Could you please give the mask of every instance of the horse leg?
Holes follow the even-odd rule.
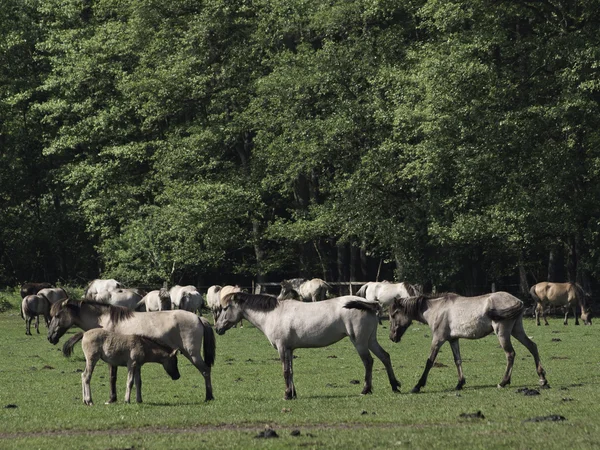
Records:
[[[91,388],[90,384],[92,375],[96,364],[98,360],[97,356],[93,355],[88,358],[86,354],[86,366],[84,371],[82,374],[82,393],[83,403],[89,406],[93,405],[91,393]]]
[[[40,334],[39,329],[39,316],[38,314],[35,318],[35,327],[37,334]]]
[[[427,381],[428,375],[431,368],[432,368],[440,348],[446,340],[438,339],[434,337],[434,339],[432,342],[430,353],[428,360],[426,361],[426,365],[423,373],[417,384],[411,391],[413,393],[419,393],[421,388],[425,386]]]
[[[503,322],[497,322],[494,327],[500,343],[505,352],[507,360],[507,366],[502,381],[497,385],[500,389],[510,384],[515,355],[515,351],[510,340],[512,329],[509,328],[510,324]]]
[[[462,363],[460,354],[459,343],[458,339],[454,339],[449,341],[453,354],[456,367],[457,367],[458,377],[458,383],[455,390],[462,390],[463,387],[466,381],[465,380],[462,369]]]
[[[141,366],[136,366],[134,373],[134,378],[136,389],[136,402],[138,403],[142,403],[142,393],[141,395],[142,389],[141,370]]]
[[[104,404],[108,404],[115,403],[117,400],[117,394],[116,387],[117,375],[117,371],[118,367],[117,366],[109,365],[109,375],[110,393],[109,400]]]
[[[31,330],[30,332],[32,317],[28,316],[27,315],[25,320],[26,324],[26,335],[31,335]]]
[[[197,368],[204,378],[205,382],[205,401],[215,400],[214,399],[211,380],[211,370],[209,365],[205,363],[200,354],[200,350],[195,351],[195,355],[191,355],[186,351],[180,349],[183,355],[191,361],[193,365]]]
[[[534,312],[537,326],[541,326],[539,317],[540,313],[539,308],[539,304],[536,304],[535,309],[534,307]]]
[[[286,387],[285,391],[285,395],[284,399],[287,400],[295,399],[297,396],[293,379],[293,351],[282,346],[279,350],[280,359],[282,363],[283,373]]]
[[[573,314],[575,318],[575,325],[579,326],[579,321],[577,313],[577,307],[576,303],[572,305],[573,313]]]
[[[130,362],[127,367],[128,370],[126,388],[125,397],[124,399],[125,403],[130,403],[130,400],[131,390],[133,386],[134,382],[134,372],[136,368],[134,363]]]
[[[369,343],[369,349],[385,366],[389,381],[393,391],[396,392],[400,392],[401,383],[397,380],[392,367],[390,355],[381,347],[377,340],[376,335],[376,328],[371,337]]]
[[[521,319],[517,319],[514,326],[512,331],[512,335],[522,344],[527,348],[532,355],[534,359],[535,364],[537,373],[539,377],[539,381],[540,385],[545,387],[549,387],[548,383],[545,376],[546,374],[541,364],[537,346],[534,342],[530,340],[526,333]]]
[[[547,320],[547,316],[548,308],[544,307],[542,310],[542,313],[545,324],[545,326],[548,326],[549,324]]]

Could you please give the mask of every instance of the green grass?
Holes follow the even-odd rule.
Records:
[[[429,350],[430,332],[427,327],[414,323],[399,345],[388,340],[387,321],[379,331],[379,341],[391,355],[397,377],[402,383],[401,394],[392,393],[382,364],[375,360],[374,394],[361,397],[363,365],[348,339],[328,348],[297,350],[293,370],[299,398],[294,401],[283,401],[284,382],[277,354],[260,331],[247,324],[217,337],[217,359],[213,372],[214,402],[204,403],[204,380],[188,361],[180,357],[181,380],[172,381],[159,365],[149,364],[142,368],[144,403],[103,405],[108,396],[108,371],[104,363],[98,363],[91,385],[95,406],[85,407],[81,400],[81,371],[85,364],[79,343],[72,359],[65,359],[59,350],[66,337],[55,347],[47,342],[45,325],[41,335],[26,336],[18,310],[13,308],[0,314],[0,448],[44,447],[49,448],[360,448],[597,448],[600,444],[599,406],[600,362],[597,349],[600,327],[563,326],[559,319],[552,319],[550,327],[536,327],[533,321],[526,320],[526,331],[537,342],[551,388],[534,397],[515,393],[519,387],[537,388],[537,379],[531,355],[516,341],[517,356],[510,388],[497,389],[505,367],[505,357],[494,335],[478,341],[460,341],[467,384],[461,393],[455,393],[456,373],[449,345],[443,347],[428,382],[421,394],[408,394],[420,376]],[[557,414],[568,418],[563,422],[525,422],[528,418]],[[281,436],[277,439],[258,439],[254,437],[268,424]],[[123,400],[126,371],[120,368],[117,384],[119,401]],[[463,419],[461,413],[483,412],[485,419]],[[300,430],[300,436],[291,436],[292,430]]]

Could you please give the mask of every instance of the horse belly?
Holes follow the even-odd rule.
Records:
[[[478,312],[457,311],[457,313],[453,314],[449,322],[450,337],[454,338],[478,339],[486,336],[493,332],[492,321],[484,314]]]

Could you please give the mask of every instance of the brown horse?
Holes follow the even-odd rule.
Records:
[[[113,306],[91,301],[78,302],[71,299],[52,305],[51,312],[52,317],[48,331],[48,339],[52,344],[56,344],[66,331],[73,326],[79,327],[85,331],[95,328],[101,328],[121,334],[135,334],[156,340],[171,348],[179,350],[200,372],[204,378],[206,390],[206,400],[212,400],[211,367],[214,363],[216,343],[213,329],[207,320],[187,311],[178,310],[151,312],[135,312],[123,307]],[[111,402],[116,401],[116,368],[111,369]],[[204,354],[204,360],[201,354],[201,348]]]
[[[53,286],[49,283],[45,282],[38,283],[32,282],[26,282],[21,286],[20,291],[21,298],[24,298],[29,295],[34,295],[38,293],[41,289],[50,288]]]
[[[463,297],[456,294],[444,294],[433,297],[423,296],[397,299],[390,307],[390,339],[394,342],[399,342],[402,336],[414,319],[429,326],[432,332],[431,350],[424,372],[412,392],[417,394],[426,383],[429,372],[434,363],[440,348],[446,341],[450,343],[458,373],[458,383],[455,389],[460,391],[465,383],[459,347],[459,338],[478,339],[495,332],[506,355],[507,364],[504,376],[498,387],[504,387],[510,383],[515,354],[510,338],[513,336],[525,346],[533,356],[541,386],[547,386],[544,369],[541,364],[536,344],[530,340],[524,329],[522,319],[524,306],[522,301],[504,291],[475,297]]]
[[[539,315],[542,314],[546,326],[549,325],[546,316],[546,310],[548,306],[561,306],[565,308],[564,325],[568,325],[567,321],[570,307],[572,309],[575,320],[575,325],[579,325],[577,313],[577,306],[579,303],[581,310],[581,317],[586,325],[591,325],[592,314],[589,306],[586,301],[586,296],[580,285],[575,283],[563,283],[541,282],[530,288],[530,294],[536,303],[535,312],[537,326],[540,325]]]

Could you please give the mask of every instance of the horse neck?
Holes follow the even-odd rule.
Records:
[[[265,328],[268,321],[272,319],[275,310],[269,311],[261,311],[250,308],[243,308],[242,311],[243,318],[250,322],[253,325],[264,333]]]
[[[101,328],[104,323],[104,327],[106,327],[105,320],[109,320],[108,318],[108,314],[104,313],[97,313],[91,309],[86,307],[87,306],[82,305],[79,317],[74,317],[74,324],[80,328],[85,331],[96,328]],[[84,307],[87,311],[87,313],[83,312]],[[103,320],[103,317],[107,317],[107,319]]]
[[[435,309],[430,307],[429,300],[425,300],[422,306],[418,308],[414,315],[413,319],[421,323],[426,324],[432,323],[437,315]]]

